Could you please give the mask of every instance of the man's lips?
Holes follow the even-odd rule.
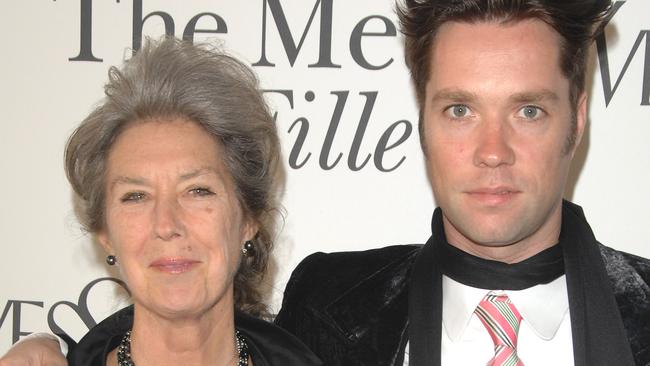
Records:
[[[154,261],[150,264],[150,268],[158,271],[167,273],[172,274],[178,274],[186,272],[190,270],[195,266],[201,262],[196,260],[181,258],[162,258]]]
[[[522,192],[512,187],[490,187],[488,188],[481,188],[473,189],[465,191],[471,198],[485,203],[496,204],[504,203],[510,201],[515,196]]]

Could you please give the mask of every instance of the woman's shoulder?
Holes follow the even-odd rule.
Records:
[[[79,342],[78,344],[71,349],[67,356],[69,366],[85,366],[89,365],[96,366],[104,366],[107,354],[118,346],[124,334],[132,327],[133,321],[133,307],[129,306],[114,313],[89,330]]]
[[[235,317],[236,326],[245,337],[248,342],[249,350],[255,366],[277,366],[282,365],[319,366],[323,364],[317,356],[305,345],[300,340],[290,333],[282,328],[272,323],[238,312]]]

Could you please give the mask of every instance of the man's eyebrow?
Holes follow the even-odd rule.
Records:
[[[471,102],[477,100],[478,98],[477,94],[459,89],[442,89],[434,94],[430,101],[433,103],[443,101],[447,101],[463,103]],[[560,99],[556,93],[547,89],[542,89],[538,91],[522,92],[513,94],[508,98],[511,100],[518,103],[535,102],[540,102],[545,100],[556,101]]]
[[[464,102],[469,102],[473,101],[477,99],[477,94],[458,89],[441,89],[432,96],[431,101],[433,103],[441,101]]]
[[[536,91],[516,93],[509,98],[514,102],[519,103],[537,102],[546,101],[552,101],[554,102],[560,99],[558,95],[554,92],[546,89],[541,89],[543,90]]]

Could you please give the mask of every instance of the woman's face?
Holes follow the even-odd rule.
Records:
[[[106,180],[106,227],[97,237],[106,250],[117,257],[121,272],[132,293],[135,304],[164,317],[188,317],[200,315],[211,309],[233,309],[233,278],[238,267],[243,243],[252,238],[257,228],[245,216],[236,197],[234,183],[223,162],[223,149],[197,124],[181,119],[168,121],[147,121],[134,123],[121,133],[112,146],[108,156]]]

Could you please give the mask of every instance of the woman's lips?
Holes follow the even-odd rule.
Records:
[[[172,274],[180,274],[186,272],[190,270],[195,266],[200,263],[200,261],[187,259],[173,258],[168,258],[164,259],[160,259],[156,260],[150,264],[150,268],[158,271],[167,273]]]

